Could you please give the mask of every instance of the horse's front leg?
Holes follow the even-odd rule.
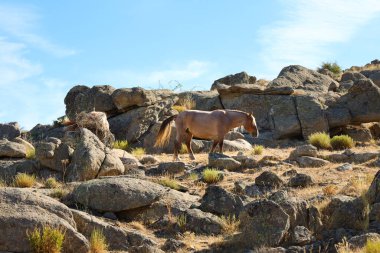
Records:
[[[185,144],[186,144],[189,155],[189,157],[191,160],[195,160],[195,159],[192,148],[191,147],[191,141],[193,136],[190,134],[188,134],[187,138],[186,136]]]
[[[180,151],[181,143],[183,142],[179,141],[181,140],[175,139],[174,144],[174,148],[173,161],[180,161],[180,159],[178,155],[179,149]]]

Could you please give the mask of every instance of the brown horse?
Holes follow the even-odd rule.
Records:
[[[213,144],[210,152],[212,153],[219,142],[220,153],[222,153],[224,137],[227,132],[232,129],[237,127],[242,126],[255,137],[259,135],[255,119],[252,115],[242,111],[234,110],[220,110],[210,111],[188,110],[172,116],[165,120],[163,122],[158,133],[155,146],[161,147],[169,141],[171,130],[171,121],[175,120],[176,130],[177,128],[176,137],[174,144],[174,159],[179,161],[178,152],[184,140],[188,150],[190,159],[195,160],[194,155],[190,144],[193,137],[205,139],[213,140]]]

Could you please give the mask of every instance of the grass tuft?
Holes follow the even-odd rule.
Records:
[[[364,252],[367,253],[380,253],[380,240],[368,240],[364,248]]]
[[[230,215],[226,216],[222,216],[221,218],[223,225],[223,230],[225,234],[230,235],[231,235],[238,231],[239,226],[240,224],[240,220],[235,217],[235,215]]]
[[[334,185],[329,185],[325,187],[322,190],[324,195],[327,196],[331,197],[332,196],[336,195],[338,190],[338,187]]]
[[[251,153],[254,155],[259,155],[263,154],[264,150],[264,146],[260,145],[255,145],[252,150]]]
[[[184,214],[181,214],[177,216],[175,216],[176,223],[180,229],[184,230],[186,226],[187,222],[187,218],[186,214],[182,213]]]
[[[33,187],[36,183],[36,176],[34,175],[29,175],[25,173],[20,173],[16,175],[14,179],[14,183],[13,183],[15,187],[26,188]]]
[[[166,177],[163,178],[159,180],[159,184],[163,185],[164,186],[168,187],[172,189],[179,190],[180,188],[180,186],[176,180],[172,178]]]
[[[65,189],[61,188],[55,188],[49,195],[50,197],[58,199],[61,199],[67,195],[68,195],[69,191]]]
[[[209,184],[217,183],[218,182],[222,180],[222,176],[220,171],[216,169],[206,168],[202,173],[202,177],[203,181]]]
[[[34,148],[30,148],[26,147],[26,159],[28,159],[32,160],[36,158],[35,150]]]
[[[145,149],[141,147],[136,148],[132,149],[131,154],[137,157],[138,157],[142,156],[146,154]]]
[[[188,150],[186,144],[182,143],[181,147],[179,151],[180,154],[187,154],[188,152]]]
[[[172,106],[172,109],[178,111],[178,113],[180,113],[187,110],[188,109],[184,106],[180,105],[176,105]]]
[[[334,136],[331,140],[331,145],[333,148],[334,149],[338,150],[347,149],[351,148],[355,146],[355,142],[354,141],[350,136],[346,135],[337,135],[339,136]]]
[[[198,180],[198,174],[194,173],[190,173],[187,178],[188,179],[194,181]]]
[[[57,253],[61,252],[62,248],[63,240],[64,242],[65,233],[62,229],[58,229],[47,226],[43,226],[42,231],[36,227],[32,232],[27,232],[27,236],[33,253]]]
[[[45,180],[45,187],[51,189],[60,187],[60,183],[54,178],[51,177]]]
[[[320,149],[331,149],[331,141],[330,137],[327,133],[321,132],[317,132],[312,134],[308,136],[308,142],[312,145]]]
[[[114,142],[112,146],[113,146],[114,149],[118,149],[127,150],[128,146],[128,141],[126,140],[118,140]]]
[[[106,241],[106,239],[102,231],[98,229],[94,229],[91,234],[90,241],[90,253],[104,253],[108,252],[108,245]]]
[[[342,71],[341,67],[335,62],[333,63],[327,62],[323,62],[321,66],[321,67],[318,68],[318,71],[320,71],[324,69],[328,69],[330,71],[335,74],[340,74]]]

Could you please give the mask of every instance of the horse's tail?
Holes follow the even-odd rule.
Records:
[[[155,141],[154,147],[162,147],[167,144],[167,143],[169,140],[172,128],[170,122],[176,119],[177,115],[174,115],[164,120],[161,126],[157,136],[156,139],[156,143]]]

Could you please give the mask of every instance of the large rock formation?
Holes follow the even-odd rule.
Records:
[[[252,76],[250,76],[245,72],[241,72],[233,75],[229,75],[219,79],[213,82],[211,89],[212,90],[216,89],[217,84],[224,84],[228,86],[233,86],[237,84],[254,84],[256,81],[256,77]]]

